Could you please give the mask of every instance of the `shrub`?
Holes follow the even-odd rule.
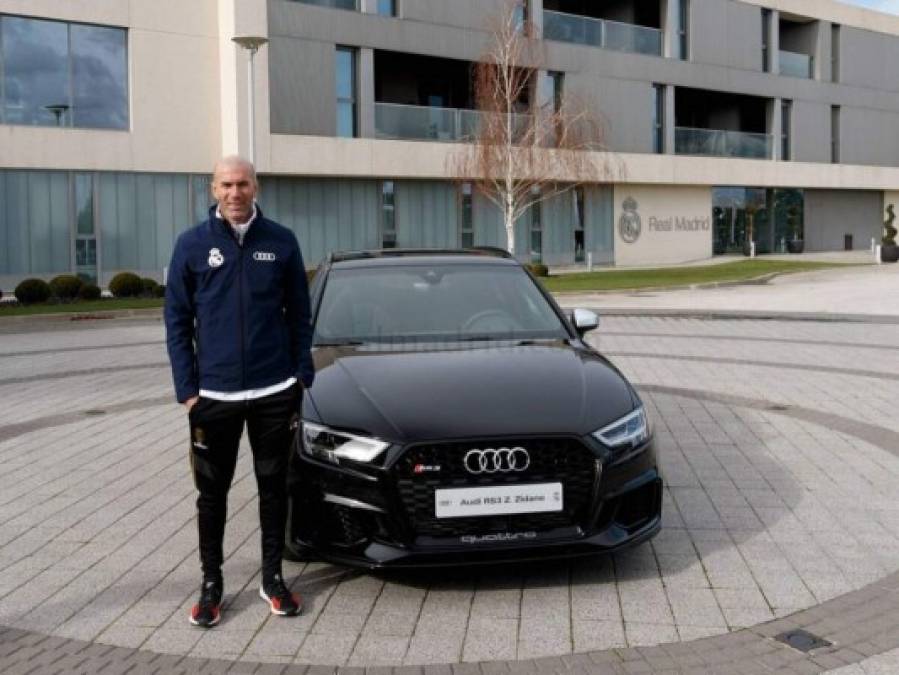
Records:
[[[892,225],[895,219],[894,206],[893,204],[889,204],[886,209],[888,216],[885,220],[884,225],[884,235],[882,239],[882,246],[895,246],[896,244],[897,229]]]
[[[164,298],[165,296],[166,289],[165,285],[157,284],[154,291],[154,297],[159,298]]]
[[[525,266],[534,276],[539,277],[549,277],[549,271],[547,266],[541,263],[526,263]]]
[[[53,295],[60,300],[73,300],[78,296],[84,282],[76,276],[72,275],[60,275],[55,277],[49,282],[49,286]]]
[[[90,283],[86,283],[81,286],[79,293],[79,297],[83,300],[91,301],[100,299],[101,295],[101,289],[97,285]]]
[[[149,297],[156,297],[156,290],[159,285],[154,279],[145,277],[141,278],[142,290],[142,295]]]
[[[14,293],[18,301],[23,304],[34,304],[46,302],[51,296],[52,292],[50,286],[46,282],[41,279],[33,278],[28,278],[19,283],[16,287]]]
[[[141,278],[135,274],[130,272],[122,272],[115,275],[111,280],[109,284],[109,290],[113,296],[119,298],[140,296],[143,291],[143,284]]]

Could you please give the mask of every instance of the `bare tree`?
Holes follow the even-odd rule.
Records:
[[[566,93],[562,100],[539,101],[537,76],[546,61],[542,43],[533,25],[522,21],[521,0],[507,0],[503,12],[492,21],[486,50],[473,68],[473,95],[478,114],[464,145],[450,159],[452,174],[472,182],[478,192],[499,208],[503,215],[509,253],[515,254],[514,223],[534,205],[569,191],[580,184],[608,181],[614,172],[612,156],[596,154],[604,149],[602,127],[594,114],[574,96]]]

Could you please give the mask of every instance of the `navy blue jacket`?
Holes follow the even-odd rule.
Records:
[[[312,384],[314,373],[310,352],[312,334],[307,278],[298,242],[290,230],[265,218],[257,206],[257,217],[248,230],[241,247],[229,224],[217,217],[213,206],[208,219],[180,235],[175,245],[168,273],[164,313],[167,332],[167,343],[177,399],[182,402],[198,394],[200,388],[226,392],[260,388],[276,384],[294,375],[306,388]]]

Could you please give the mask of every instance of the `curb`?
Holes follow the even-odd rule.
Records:
[[[550,292],[555,296],[562,298],[566,296],[577,296],[591,294],[602,295],[624,293],[655,292],[709,289],[748,285],[762,285],[766,284],[776,277],[789,274],[796,274],[796,272],[774,272],[747,279],[666,286],[655,286],[579,291],[562,291]]]
[[[66,312],[0,317],[0,327],[21,324],[29,325],[42,323],[55,324],[91,322],[118,319],[162,319],[163,307],[157,308],[110,310],[84,312]]]

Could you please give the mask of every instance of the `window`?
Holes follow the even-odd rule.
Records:
[[[839,74],[840,68],[840,54],[841,28],[839,24],[831,24],[831,78],[833,82],[839,82],[840,80]]]
[[[781,105],[781,159],[788,162],[791,158],[791,133],[792,101],[788,100],[782,100]]]
[[[662,84],[653,84],[653,153],[661,154],[665,152],[664,137],[665,102],[666,86]]]
[[[382,224],[381,233],[381,247],[385,249],[396,248],[397,244],[396,219],[395,216],[395,186],[394,181],[387,180],[382,182],[381,200]]]
[[[562,108],[564,81],[564,73],[555,71],[548,71],[547,74],[549,98],[552,102],[552,109],[554,113],[560,112]]]
[[[75,174],[74,178],[75,220],[75,262],[76,274],[81,278],[92,283],[97,283],[97,250],[94,201],[94,178],[92,174]]]
[[[292,1],[308,4],[347,10],[357,10],[357,0],[294,0]]]
[[[677,31],[679,51],[679,58],[682,60],[689,60],[689,0],[678,0],[678,26]]]
[[[0,15],[0,122],[7,124],[117,129],[127,129],[129,125],[127,65],[127,33],[124,29]]]
[[[771,68],[770,44],[772,15],[772,11],[766,8],[762,8],[761,13],[761,17],[762,23],[761,27],[762,31],[762,71],[769,72]]]
[[[528,0],[518,0],[513,7],[514,19],[515,25],[519,30],[523,30],[527,23],[528,19]]]
[[[542,202],[536,201],[530,208],[530,254],[531,262],[542,262],[542,242],[543,238],[542,217]],[[535,195],[538,189],[535,187]]]
[[[397,0],[377,0],[377,14],[381,16],[392,17],[397,16]]]
[[[840,106],[831,106],[831,163],[840,163]]]
[[[460,190],[460,242],[462,248],[470,248],[474,246],[473,202],[473,195],[472,184],[469,182],[462,182]]]
[[[356,52],[353,48],[338,47],[336,53],[336,79],[337,113],[336,134],[341,137],[357,137],[356,93]]]
[[[579,186],[574,189],[575,224],[574,235],[574,239],[575,263],[585,262],[585,233],[584,231],[585,217],[584,211],[585,203],[584,187]]]

